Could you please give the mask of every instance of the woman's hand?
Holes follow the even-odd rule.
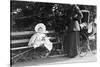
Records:
[[[80,27],[83,28],[87,26],[87,23],[84,23],[80,24]]]

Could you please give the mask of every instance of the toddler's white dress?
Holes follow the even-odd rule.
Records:
[[[41,33],[37,33],[33,35],[30,40],[28,44],[29,46],[33,46],[35,48],[39,47],[43,45],[50,51],[51,51],[53,47],[52,44],[49,39],[45,34]]]

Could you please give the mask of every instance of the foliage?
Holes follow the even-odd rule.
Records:
[[[22,31],[25,30],[32,30],[37,23],[44,23],[47,27],[47,29],[53,29],[57,31],[58,33],[59,31],[64,29],[66,24],[70,21],[69,20],[71,9],[71,4],[65,4],[53,3],[49,3],[35,2],[19,1],[11,1],[11,27],[12,27],[11,31],[19,30],[17,31],[22,30]],[[96,17],[96,8],[95,6],[79,5],[77,5],[81,8],[79,9],[85,9],[90,11],[90,21]]]

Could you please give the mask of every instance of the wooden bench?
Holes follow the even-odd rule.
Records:
[[[11,32],[11,36],[10,34],[11,38],[10,46],[11,44],[10,48],[12,48],[9,50],[19,50],[28,48],[32,48],[28,46],[28,43],[31,37],[35,32],[33,31],[24,31],[22,32]],[[52,42],[54,44],[60,43],[56,40],[58,39],[55,37],[55,32],[53,31],[47,31],[46,33],[48,37]]]

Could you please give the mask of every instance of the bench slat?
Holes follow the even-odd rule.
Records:
[[[27,35],[34,34],[36,32],[34,31],[24,31],[22,32],[11,32],[11,36],[15,36],[22,35]],[[54,31],[46,31],[46,33],[54,33]]]
[[[30,39],[22,39],[20,40],[11,40],[11,44],[21,43],[25,43],[29,42]],[[55,37],[47,37],[50,39],[55,39]]]
[[[23,47],[12,48],[9,50],[17,50],[22,49],[31,48],[33,47],[25,46]],[[56,44],[61,42],[53,42],[53,44]]]

